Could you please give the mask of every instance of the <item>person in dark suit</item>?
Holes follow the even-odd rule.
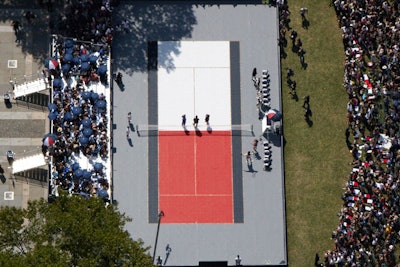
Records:
[[[193,125],[196,129],[197,128],[199,120],[198,116],[196,115],[194,119],[193,120]]]

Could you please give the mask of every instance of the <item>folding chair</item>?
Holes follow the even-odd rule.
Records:
[[[264,141],[263,143],[264,149],[266,149],[270,150],[271,148],[271,146],[268,141]]]
[[[264,159],[264,169],[265,171],[269,169],[270,169],[271,165],[271,161],[268,159]]]
[[[261,82],[264,83],[270,84],[268,83],[270,83],[270,79],[265,79],[263,78]]]
[[[261,84],[262,84],[263,87],[268,87],[270,83],[270,80],[262,80]]]
[[[263,98],[266,99],[264,98],[269,98],[270,95],[269,92],[265,94],[263,94]]]
[[[270,159],[271,157],[271,151],[268,149],[264,149],[264,159]]]
[[[268,98],[263,98],[263,105],[266,106],[270,106],[270,99]]]
[[[270,93],[271,89],[270,91],[270,88],[266,87],[268,88],[262,88],[261,91],[263,94],[266,93]]]

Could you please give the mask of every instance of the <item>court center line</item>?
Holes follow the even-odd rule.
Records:
[[[194,190],[195,194],[193,195],[197,196],[197,145],[196,140],[197,142],[196,135],[196,128],[195,130],[193,146],[194,144]],[[198,115],[196,113],[196,89],[195,76],[196,74],[194,66],[193,68],[193,97],[194,115],[194,116]]]

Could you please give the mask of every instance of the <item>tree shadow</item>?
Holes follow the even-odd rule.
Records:
[[[137,71],[143,72],[147,71],[147,50],[148,42],[165,40],[170,41],[179,41],[185,38],[191,37],[193,26],[197,23],[193,11],[191,4],[158,4],[150,5],[144,2],[138,2],[133,5],[128,3],[122,4],[113,11],[113,20],[114,24],[119,24],[126,20],[129,22],[129,33],[120,32],[115,34],[113,41],[113,52],[115,60],[113,65],[114,68],[123,70],[130,75]],[[173,57],[180,53],[180,48],[179,43],[169,43],[159,47],[158,56],[158,66],[162,66],[169,71],[174,69]]]
[[[12,21],[17,21],[20,23],[21,27],[19,31],[15,36],[16,40],[16,46],[20,48],[24,54],[31,54],[35,62],[43,64],[44,60],[48,57],[49,51],[48,41],[50,36],[48,11],[41,9],[37,9],[41,7],[34,3],[37,1],[11,0],[7,1],[2,1],[0,8],[0,21],[7,24],[8,22],[11,27]],[[29,9],[35,16],[35,17],[30,24],[25,18],[25,14]]]
[[[115,69],[120,69],[131,75],[135,71],[145,72],[147,68],[147,41],[177,41],[191,37],[193,27],[197,22],[193,12],[193,6],[189,4],[149,4],[144,1],[135,3],[122,3],[113,9],[112,18],[114,28],[126,19],[129,23],[128,33],[114,31],[112,46],[115,60],[113,64]],[[16,37],[17,39],[16,45],[21,48],[23,53],[30,54],[37,63],[43,63],[49,55],[49,44],[51,34],[59,34],[82,40],[82,33],[87,32],[83,25],[77,25],[75,17],[71,8],[64,9],[65,1],[56,1],[51,9],[42,1],[8,0],[0,4],[0,22],[11,23],[14,19],[21,23],[21,30]],[[172,57],[180,53],[179,43],[172,43],[163,47],[163,51],[159,51],[158,65],[170,70],[174,69]],[[25,11],[30,11],[36,16],[30,24],[25,17]],[[124,86],[119,86],[123,92]]]

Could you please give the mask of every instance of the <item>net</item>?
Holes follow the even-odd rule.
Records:
[[[182,133],[188,134],[195,131],[198,136],[202,133],[206,134],[221,135],[244,136],[254,136],[253,128],[252,124],[221,125],[212,125],[208,126],[204,125],[199,125],[196,129],[191,125],[187,125],[186,127],[174,125],[165,125],[159,126],[161,125],[138,124],[140,125],[136,125],[136,131],[139,136],[157,136],[162,134],[163,136],[168,135],[175,136],[182,135]],[[159,132],[162,131],[162,133]]]

